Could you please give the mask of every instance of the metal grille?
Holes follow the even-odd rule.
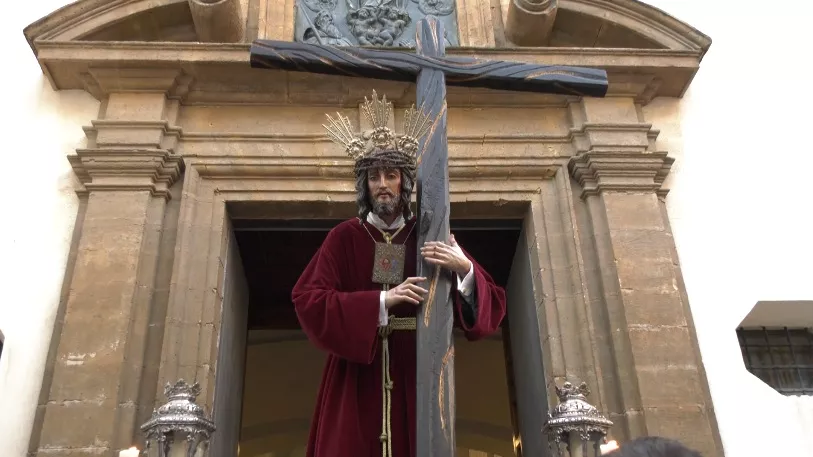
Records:
[[[738,338],[746,368],[753,374],[782,394],[787,395],[813,395],[813,328],[737,328]]]

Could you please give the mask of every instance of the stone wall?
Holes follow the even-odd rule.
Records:
[[[56,341],[49,392],[43,392],[41,429],[37,429],[39,455],[72,452],[66,449],[117,450],[137,441],[136,425],[144,421],[159,396],[156,386],[182,378],[201,381],[201,401],[211,410],[215,396],[218,344],[222,320],[224,260],[227,252],[229,202],[276,202],[275,218],[318,217],[325,202],[352,202],[354,194],[348,175],[351,163],[320,134],[324,107],[182,105],[178,99],[183,75],[142,69],[130,77],[94,70],[103,87],[151,89],[151,93],[111,92],[88,134],[90,143],[70,159],[83,181],[87,197],[61,333]],[[451,199],[467,217],[523,217],[534,275],[533,284],[547,380],[583,379],[596,388],[593,401],[617,423],[613,433],[620,439],[646,434],[676,435],[711,456],[719,453],[713,418],[672,241],[659,192],[672,160],[652,147],[656,134],[641,116],[634,98],[614,97],[603,100],[566,100],[554,98],[531,107],[449,107]],[[67,421],[86,425],[68,432],[62,425]],[[78,364],[73,359],[77,353],[94,354]],[[358,108],[343,109],[358,120]]]
[[[339,109],[359,120],[358,104],[373,86],[403,109],[414,100],[413,85],[249,69],[245,44],[157,42],[87,43],[75,39],[95,31],[87,20],[95,0],[85,1],[30,26],[26,33],[53,85],[60,89],[84,89],[102,102],[98,114],[86,122],[87,145],[68,157],[81,184],[82,206],[56,336],[52,343],[30,449],[31,455],[104,455],[140,442],[136,431],[161,395],[158,386],[181,377],[202,383],[201,401],[210,411],[214,403],[229,235],[228,219],[234,203],[261,203],[274,217],[299,218],[321,217],[351,205],[355,194],[348,179],[352,163],[327,141],[321,129],[324,111]],[[550,384],[576,378],[595,386],[592,401],[616,422],[614,435],[620,440],[649,433],[676,436],[713,457],[722,453],[668,220],[664,213],[662,184],[673,161],[656,145],[657,131],[641,109],[657,96],[682,96],[709,43],[686,26],[629,1],[611,14],[663,48],[619,49],[516,48],[490,49],[489,27],[475,24],[490,3],[466,3],[471,21],[462,35],[479,47],[449,50],[454,55],[607,68],[612,80],[608,98],[603,100],[455,88],[448,90],[451,198],[459,217],[523,218],[546,378]],[[279,30],[261,18],[285,18],[267,13],[282,4],[261,2],[259,30]],[[113,23],[124,16],[116,9],[103,12]],[[599,7],[594,1],[577,14],[587,14]]]

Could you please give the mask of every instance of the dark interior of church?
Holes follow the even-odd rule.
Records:
[[[279,220],[235,219],[233,223],[248,284],[250,300],[249,311],[249,329],[299,329],[289,292],[331,228],[342,221],[333,219]],[[452,232],[460,245],[474,257],[492,276],[497,283],[506,286],[516,246],[521,230],[522,220],[499,220],[495,219],[463,220],[452,219],[450,223]]]

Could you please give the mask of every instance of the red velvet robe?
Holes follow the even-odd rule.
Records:
[[[379,231],[365,220],[367,231],[358,219],[350,219],[332,229],[294,287],[292,297],[300,324],[311,342],[328,353],[310,432],[307,457],[380,457],[382,452],[380,440],[382,417],[381,343],[378,333],[381,284],[372,283],[374,244],[370,234],[379,242],[384,241]],[[390,368],[393,381],[391,412],[393,457],[415,457],[415,408],[416,346],[415,331],[393,331],[389,338]],[[468,340],[477,340],[497,331],[505,312],[505,293],[475,261],[471,259],[474,265],[476,308],[476,322],[470,327],[463,320],[460,306],[467,306],[456,291],[456,325],[462,327]],[[401,245],[407,235],[404,278],[416,275],[416,234],[410,230],[416,221],[414,217],[392,242]],[[399,305],[389,310],[389,314],[401,317],[416,316],[418,307],[411,305]]]

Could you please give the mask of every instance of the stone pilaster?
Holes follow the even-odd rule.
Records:
[[[490,48],[495,46],[494,27],[494,21],[493,14],[499,14],[499,11],[493,13],[491,2],[480,0],[461,0],[456,2],[459,37],[461,46]]]
[[[689,308],[686,302],[668,219],[664,216],[661,186],[673,161],[665,152],[653,150],[656,133],[644,121],[632,98],[608,98],[599,100],[585,100],[572,107],[575,143],[580,153],[570,160],[569,171],[581,188],[580,195],[585,205],[584,237],[594,245],[595,255],[588,262],[588,277],[592,283],[592,312],[599,325],[595,336],[600,356],[600,369],[609,415],[616,424],[612,432],[621,440],[644,435],[658,435],[675,437],[700,450],[704,456],[722,456],[721,449]]]
[[[259,2],[258,15],[258,39],[279,40],[283,40],[294,41],[294,24],[295,0],[285,0],[273,1],[263,0]]]
[[[113,456],[120,449],[136,444],[139,412],[152,407],[160,350],[150,349],[150,337],[163,335],[151,329],[154,294],[166,205],[173,184],[183,173],[183,162],[174,152],[180,129],[173,127],[178,109],[178,71],[141,69],[129,72],[125,69],[95,70],[86,79],[103,101],[99,116],[86,131],[89,144],[68,158],[84,188],[80,192],[87,200],[67,297],[61,333],[54,342],[48,376],[32,448],[38,456]],[[154,372],[152,385],[145,385],[146,372]]]

